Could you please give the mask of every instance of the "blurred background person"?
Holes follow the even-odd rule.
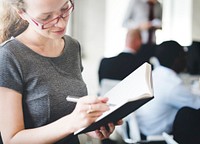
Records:
[[[130,0],[127,10],[124,17],[123,23],[123,27],[130,29],[131,28],[138,28],[141,30],[142,40],[142,44],[154,44],[156,43],[155,30],[162,27],[161,25],[162,15],[162,7],[160,3],[156,0]]]
[[[182,46],[180,46],[177,42],[173,41],[167,41],[162,43],[157,47],[156,52],[156,56],[160,64],[160,65],[156,67],[153,71],[153,78],[154,94],[155,98],[151,101],[140,108],[136,112],[136,116],[143,139],[145,139],[145,136],[154,135],[160,135],[164,132],[168,133],[172,133],[172,127],[174,119],[178,110],[183,107],[186,106],[194,108],[200,108],[200,96],[194,94],[184,85],[182,80],[178,74],[184,71],[186,67],[186,54]]]
[[[138,29],[131,29],[127,32],[124,51],[117,55],[118,56],[108,58],[104,58],[101,60],[98,72],[99,79],[99,83],[101,83],[101,80],[105,78],[107,79],[122,80],[142,64],[143,62],[141,57],[137,56],[137,52],[140,50],[141,46],[141,37],[140,30]]]

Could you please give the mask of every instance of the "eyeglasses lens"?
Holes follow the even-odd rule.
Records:
[[[52,27],[56,24],[57,24],[60,18],[63,18],[65,21],[65,17],[66,19],[72,12],[74,8],[73,3],[72,5],[71,1],[68,2],[69,8],[68,9],[64,11],[61,15],[50,21],[43,25],[43,29],[46,29]]]

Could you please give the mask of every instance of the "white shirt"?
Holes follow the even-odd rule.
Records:
[[[200,96],[194,95],[193,95],[187,87],[183,85],[183,82],[176,73],[172,70],[162,66],[157,66],[153,72],[153,79],[154,95],[154,99],[149,102],[136,111],[136,115],[139,126],[141,133],[142,133],[147,136],[150,135],[159,135],[163,133],[161,132],[165,132],[169,133],[172,132],[172,127],[175,116],[177,112],[181,107],[186,106],[192,107],[195,108],[200,108]]]
[[[137,52],[135,50],[128,47],[125,47],[123,51],[125,53],[131,53],[135,54]]]
[[[149,21],[148,19],[149,11],[149,7],[147,1],[148,0],[130,0],[130,1],[127,8],[123,21],[123,27],[130,29],[131,28],[137,28],[143,23]],[[162,12],[162,7],[160,3],[158,2],[157,2],[154,7],[154,18],[155,18],[152,22],[153,25],[156,26],[161,26]],[[142,39],[143,44],[147,43],[148,39],[148,30],[143,30],[141,31]],[[155,34],[153,38],[153,39],[155,43]]]

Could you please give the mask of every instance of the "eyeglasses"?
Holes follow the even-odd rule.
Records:
[[[62,12],[62,14],[55,18],[47,22],[43,23],[43,24],[32,18],[26,13],[26,14],[30,20],[34,23],[35,23],[36,26],[40,27],[41,30],[50,28],[54,26],[59,22],[60,18],[61,18],[65,20],[65,18],[66,18],[71,14],[74,9],[74,5],[72,1],[70,0],[68,2],[68,4],[69,8],[68,8]]]

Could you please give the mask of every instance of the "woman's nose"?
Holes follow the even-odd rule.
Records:
[[[66,26],[68,19],[61,17],[57,20],[59,21],[53,26],[57,27],[61,27],[62,28]]]

